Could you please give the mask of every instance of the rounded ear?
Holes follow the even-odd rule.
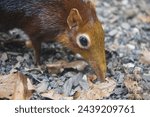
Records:
[[[74,27],[78,27],[81,22],[82,22],[82,18],[79,12],[76,8],[75,8],[71,9],[71,10],[67,19],[67,23],[70,29],[72,29]]]

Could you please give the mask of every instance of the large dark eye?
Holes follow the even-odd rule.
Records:
[[[84,49],[88,49],[90,45],[90,43],[91,43],[88,35],[84,34],[79,34],[81,35],[78,35],[77,39],[77,43],[80,48]]]
[[[84,36],[80,36],[79,39],[80,44],[84,47],[87,47],[88,45],[88,41],[86,37]]]

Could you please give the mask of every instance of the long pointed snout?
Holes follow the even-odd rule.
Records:
[[[95,72],[99,80],[103,82],[104,81],[105,81],[106,67],[106,66],[105,62],[101,64],[94,62],[92,62],[91,65]]]
[[[97,76],[100,81],[105,81],[106,68],[106,64],[105,51],[104,49],[104,48],[100,50],[102,51],[97,51],[91,52],[91,56],[90,59],[92,60],[89,60],[90,65],[91,65],[95,72]]]

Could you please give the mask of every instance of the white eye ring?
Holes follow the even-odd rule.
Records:
[[[89,49],[90,45],[91,47],[91,42],[90,37],[86,34],[79,34],[76,39],[76,42],[79,47],[83,49]]]

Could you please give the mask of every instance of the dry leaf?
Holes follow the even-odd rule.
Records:
[[[90,86],[89,90],[85,91],[78,92],[76,96],[75,95],[76,99],[81,100],[90,100],[103,99],[104,97],[108,97],[112,92],[116,86],[116,83],[113,79],[107,78],[105,82],[100,83],[100,82],[97,84],[93,84],[93,83],[89,81],[89,86],[90,84],[89,88]]]
[[[141,74],[141,68],[139,67],[135,67],[133,71],[134,76],[137,81],[140,81],[142,79]]]
[[[69,68],[75,69],[79,71],[85,70],[83,69],[88,65],[85,61],[81,60],[70,62],[70,63],[66,61],[62,60],[61,61],[57,61],[57,62],[52,64],[48,64],[47,66],[49,73],[51,73],[56,74],[61,72],[63,68],[64,69],[71,69]]]
[[[29,83],[27,81],[27,77],[26,77],[22,74],[19,72],[17,73],[12,74],[3,76],[0,77],[0,98],[14,99],[14,100],[18,99],[20,100],[29,99],[29,98],[31,95],[33,91],[34,90],[29,90],[28,87],[27,83],[28,85]]]
[[[16,77],[17,79],[15,83],[15,85],[13,97],[12,99],[15,99],[13,100],[17,99],[21,99],[25,100],[28,92],[27,91],[27,81],[26,77],[19,73],[18,73]]]
[[[146,23],[150,23],[150,16],[138,16],[138,17],[142,22]]]
[[[12,97],[14,90],[15,86],[14,88],[15,85],[15,81],[14,83],[15,80],[15,76],[14,78],[13,75],[7,75],[5,76],[1,76],[0,79],[0,98],[5,98],[12,99]]]
[[[66,64],[64,67],[65,68],[72,68],[77,70],[80,71],[84,70],[84,68],[88,65],[85,61],[77,60],[79,61],[74,61]]]
[[[124,82],[125,84],[125,85],[130,93],[134,93],[135,94],[140,93],[141,89],[141,87],[139,87],[138,82],[133,80],[129,78],[127,78],[127,80],[126,78]]]
[[[140,59],[141,63],[147,64],[150,65],[150,51],[146,50],[141,53],[142,55]]]
[[[70,96],[70,97],[65,96],[65,94],[59,94],[55,92],[57,91],[51,90],[50,91],[40,94],[44,97],[45,97],[56,100],[63,100],[61,99],[70,100],[76,99],[79,100],[90,100],[103,99],[104,97],[108,97],[112,92],[116,86],[116,82],[113,80],[109,78],[108,77],[106,82],[94,84],[89,80],[89,89],[87,90],[77,91],[73,97]]]
[[[125,85],[129,92],[129,98],[132,99],[142,99],[142,94],[141,96],[142,89],[139,85],[137,81],[133,80],[132,75],[128,75],[127,77],[126,75],[126,78],[124,82]]]
[[[43,74],[43,70],[42,70],[44,66],[40,65],[42,66],[37,66],[37,68],[25,68],[25,71],[29,72],[34,71],[36,71],[42,74]]]
[[[66,61],[62,60],[60,61],[55,62],[57,63],[48,64],[47,66],[49,74],[50,73],[56,74],[60,73],[61,69],[63,69],[63,67],[68,63]]]
[[[28,90],[34,91],[35,89],[36,88],[32,85],[31,81],[27,78],[27,82]]]
[[[73,100],[73,97],[66,97],[62,95],[57,93],[53,90],[49,90],[49,91],[41,94],[41,96],[49,98],[55,100]]]

